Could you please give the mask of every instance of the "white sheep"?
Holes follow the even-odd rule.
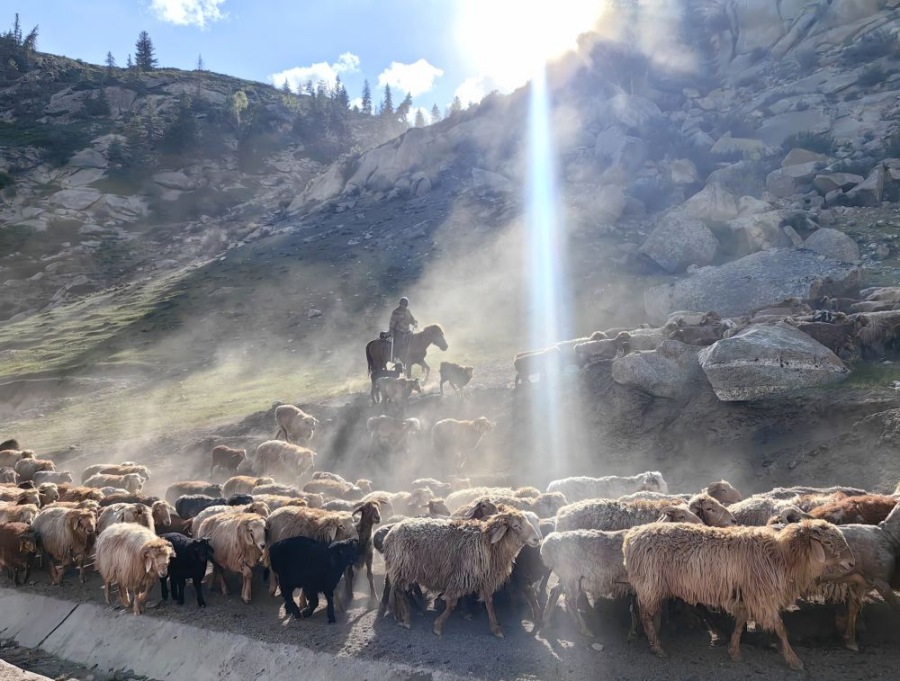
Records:
[[[584,476],[571,477],[552,481],[547,488],[548,492],[561,492],[572,503],[586,499],[602,498],[613,499],[638,491],[650,491],[668,494],[668,486],[660,472],[653,471],[627,477],[613,476],[608,476],[596,478]]]
[[[277,406],[274,413],[277,429],[274,439],[284,437],[285,441],[304,445],[308,444],[314,436],[319,420],[294,405],[285,404]]]
[[[110,590],[113,583],[118,585],[120,603],[127,608],[133,600],[133,613],[139,615],[151,589],[156,581],[166,576],[169,562],[175,553],[170,543],[156,536],[152,530],[140,525],[129,523],[118,523],[107,528],[97,537],[95,557],[95,569],[101,574],[106,604],[110,604]]]

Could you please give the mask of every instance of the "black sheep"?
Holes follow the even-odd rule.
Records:
[[[198,607],[206,607],[202,591],[202,580],[206,572],[208,561],[212,559],[213,549],[207,538],[192,539],[180,533],[166,533],[160,537],[170,542],[175,550],[175,555],[170,560],[168,568],[168,578],[171,582],[172,599],[180,605],[184,605],[184,587],[187,579],[191,579],[196,593]],[[167,578],[163,577],[160,582],[163,601],[168,599]]]
[[[178,516],[184,519],[193,518],[205,509],[215,505],[245,505],[253,502],[253,496],[246,494],[234,494],[227,499],[220,497],[213,497],[205,495],[183,495],[176,500],[174,505]]]
[[[271,569],[276,573],[284,600],[286,612],[299,619],[311,616],[318,605],[320,593],[324,593],[327,601],[327,615],[329,623],[335,623],[334,604],[334,590],[346,569],[356,561],[359,550],[359,540],[344,540],[327,545],[305,537],[293,537],[274,543],[269,550]],[[301,611],[293,600],[293,591],[302,588],[308,606]]]

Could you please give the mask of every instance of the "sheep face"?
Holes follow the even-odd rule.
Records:
[[[22,534],[20,538],[19,547],[19,552],[23,554],[37,554],[37,539],[35,534],[29,531]]]
[[[798,525],[794,525],[790,527],[798,527],[800,532],[805,533],[812,545],[814,559],[828,568],[839,568],[846,573],[853,569],[855,565],[855,558],[841,531],[834,526],[826,522],[817,520],[804,520]]]
[[[352,514],[351,516],[340,520],[340,532],[341,536],[349,538],[359,537]]]
[[[490,541],[493,545],[502,539],[506,532],[512,532],[523,544],[533,547],[539,547],[541,542],[540,535],[540,531],[533,526],[523,514],[504,513],[497,516],[503,521],[495,525],[490,533]]]
[[[741,501],[743,497],[740,492],[729,483],[723,480],[710,484],[707,488],[707,493],[725,506]]]
[[[478,432],[483,434],[492,431],[495,425],[486,417],[482,416],[474,420],[475,426]]]
[[[143,485],[143,480],[139,474],[135,473],[124,475],[123,479],[123,483],[126,489],[133,494],[138,494],[142,491]]]
[[[247,522],[242,530],[246,543],[254,546],[262,553],[265,549],[266,544],[265,539],[265,520]]]
[[[93,512],[86,510],[73,516],[70,521],[70,529],[74,532],[79,532],[86,536],[91,535],[96,533],[96,525],[97,519]]]
[[[174,509],[166,502],[161,500],[160,501],[154,502],[152,506],[152,515],[155,525],[166,526],[171,525],[171,513]]]
[[[196,538],[191,541],[189,551],[194,560],[198,562],[209,561],[213,561],[213,548],[207,536],[202,538]]]
[[[702,524],[701,519],[689,509],[686,506],[676,505],[664,507],[661,511],[661,515],[656,522],[682,522],[698,524]]]
[[[472,510],[468,512],[465,516],[468,519],[479,520],[496,514],[499,510],[496,504],[488,498],[481,498],[476,504]]]
[[[668,494],[668,489],[667,485],[663,480],[661,473],[657,472],[643,473],[641,487],[641,491],[647,491],[658,492],[664,494]]]
[[[690,504],[690,511],[699,517],[704,524],[715,527],[724,527],[736,525],[737,521],[730,511],[712,497],[704,495]]]
[[[170,559],[175,555],[174,549],[167,543],[163,546],[153,545],[144,549],[143,554],[144,570],[146,574],[153,574],[160,579],[166,577]]]

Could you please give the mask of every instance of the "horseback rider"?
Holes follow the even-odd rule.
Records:
[[[399,305],[391,314],[389,325],[389,331],[394,340],[393,343],[393,358],[404,359],[408,349],[411,333],[411,328],[417,328],[418,323],[409,309],[409,302],[406,297],[402,297],[399,302]]]

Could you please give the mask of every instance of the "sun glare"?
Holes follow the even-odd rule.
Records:
[[[537,0],[525,2],[509,0],[464,0],[460,3],[456,27],[456,39],[459,50],[474,71],[491,81],[494,86],[502,90],[510,90],[524,84],[547,60],[575,47],[578,35],[593,28],[602,11],[602,3],[579,0]]]

